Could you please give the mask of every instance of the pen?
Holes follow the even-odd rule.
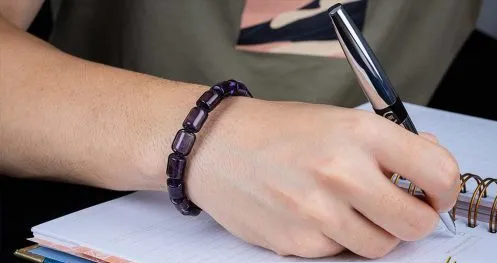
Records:
[[[418,135],[418,133],[401,100],[397,94],[373,52],[362,35],[341,4],[336,4],[329,8],[329,15],[331,19],[333,27],[340,44],[351,67],[354,72],[365,95],[371,104],[375,113],[396,123],[408,130]],[[441,220],[449,231],[456,235],[456,227],[453,219],[449,213],[440,213]]]

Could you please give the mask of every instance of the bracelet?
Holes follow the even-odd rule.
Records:
[[[178,131],[174,139],[171,147],[173,151],[168,157],[166,169],[167,179],[167,184],[170,200],[181,214],[186,215],[195,216],[202,212],[200,208],[188,199],[185,190],[184,175],[187,161],[186,158],[191,151],[195,142],[196,138],[195,134],[199,132],[206,120],[210,112],[225,98],[231,96],[241,96],[252,97],[252,95],[243,83],[233,80],[229,80],[217,84],[213,86],[198,99],[195,107],[191,109],[183,123],[183,128]]]

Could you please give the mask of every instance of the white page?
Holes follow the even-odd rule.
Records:
[[[298,258],[283,258],[269,251],[249,245],[233,236],[214,221],[205,212],[197,217],[189,217],[181,216],[170,203],[166,193],[152,192],[138,192],[133,194],[114,200],[35,226],[32,230],[35,237],[46,237],[66,243],[75,244],[141,263],[172,262],[252,262],[305,261]],[[406,106],[419,130],[435,133],[442,144],[451,150],[460,163],[461,170],[480,174],[483,178],[495,175],[497,150],[497,123],[440,111],[428,110],[418,106],[408,104]],[[497,234],[488,233],[488,224],[482,223],[475,228],[468,228],[463,220],[457,220],[458,236],[452,237],[441,227],[430,236],[420,241],[403,243],[387,256],[377,261],[398,262],[442,262],[449,256],[453,256],[459,263],[474,262],[497,262]],[[335,262],[340,261],[364,261],[366,260],[350,255],[313,261]],[[440,124],[435,119],[444,120]]]
[[[185,217],[180,215],[168,201],[167,193],[153,192],[137,192],[130,195],[79,211],[37,226],[32,229],[35,237],[43,238],[44,236],[93,249],[97,251],[141,263],[178,262],[192,263],[197,262],[261,262],[306,261],[299,258],[287,258],[281,257],[267,250],[250,245],[233,236],[204,213],[197,217]],[[497,259],[497,234],[489,233],[483,224],[474,229],[466,227],[462,221],[458,221],[458,237],[451,237],[442,226],[429,237],[421,241],[402,244],[379,262],[443,262],[448,256],[452,256],[460,262],[488,262],[492,259]],[[329,262],[342,261],[366,261],[350,254],[349,256],[312,260]]]

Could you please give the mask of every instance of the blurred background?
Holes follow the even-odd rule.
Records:
[[[484,0],[477,28],[470,36],[440,83],[437,90],[428,106],[445,110],[452,111],[489,119],[497,120],[497,103],[494,96],[490,94],[496,87],[494,75],[497,69],[495,63],[497,59],[497,17],[495,13],[497,9],[497,0]],[[116,192],[75,185],[71,185],[48,182],[27,182],[11,178],[0,176],[0,223],[1,227],[0,244],[1,253],[0,262],[26,262],[14,259],[11,255],[13,250],[31,244],[22,238],[31,236],[30,227],[36,224],[128,193]],[[46,1],[42,9],[27,32],[47,40],[50,34],[51,24],[50,2]],[[7,180],[9,187],[5,187]],[[28,196],[24,193],[33,193]],[[9,227],[15,225],[15,228]]]
[[[449,69],[445,75],[430,103],[429,106],[442,109],[490,119],[497,120],[497,104],[494,96],[489,95],[496,87],[493,76],[497,68],[495,64],[497,60],[497,16],[495,15],[497,10],[497,0],[484,0],[477,23],[477,28],[468,39]]]

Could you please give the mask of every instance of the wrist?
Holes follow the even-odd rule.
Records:
[[[140,112],[142,113],[136,117],[137,126],[137,130],[133,132],[136,136],[131,143],[130,158],[123,161],[130,161],[133,172],[126,172],[121,185],[115,182],[110,182],[110,188],[116,188],[120,190],[133,190],[163,191],[167,189],[166,162],[171,150],[171,145],[178,130],[189,111],[200,95],[210,87],[183,83],[176,83],[172,88],[170,82],[166,81],[153,88],[155,95],[151,96],[147,103],[146,109]],[[123,166],[129,166],[127,163]]]
[[[189,162],[188,160],[197,140],[197,135],[205,124],[209,116],[215,109],[220,110],[218,107],[222,101],[234,96],[253,97],[243,83],[233,80],[228,80],[216,84],[203,93],[190,108],[184,120],[175,135],[167,158],[163,158],[166,165],[166,169],[160,169],[167,177],[165,180],[169,194],[169,198],[172,203],[181,214],[193,216],[197,215],[201,212],[201,208],[191,201],[188,195],[188,186],[184,183],[187,181],[186,174],[189,169]]]
[[[145,143],[136,144],[137,149],[135,151],[139,176],[133,176],[133,190],[144,190],[167,191],[167,164],[169,155],[173,153],[172,146],[173,141],[179,130],[183,129],[183,123],[186,117],[195,106],[198,99],[210,87],[198,86],[193,88],[189,87],[181,91],[178,100],[182,100],[173,108],[166,109],[162,106],[154,110],[155,114],[154,120],[164,120],[170,118],[167,122],[154,121],[150,129],[154,131]],[[233,134],[240,119],[248,112],[247,108],[254,100],[239,96],[225,97],[213,110],[208,113],[208,117],[199,132],[195,134],[195,142],[188,157],[184,180],[187,186],[191,180],[197,180],[205,174],[206,167],[219,165],[220,160],[213,160],[212,158],[220,148],[227,147],[226,143]]]

